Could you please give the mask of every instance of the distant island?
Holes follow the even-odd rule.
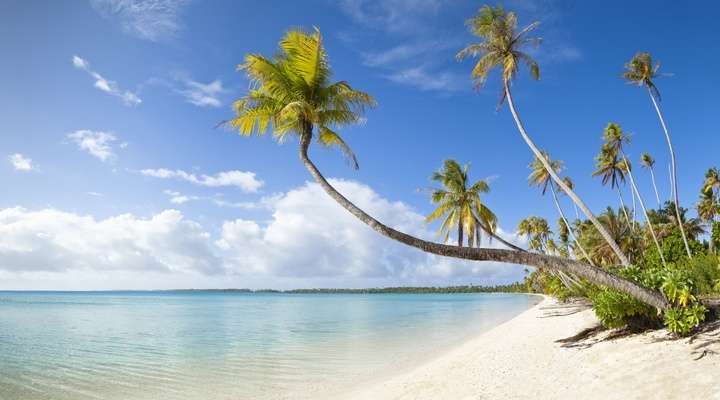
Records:
[[[527,293],[527,287],[523,282],[510,283],[512,284],[489,286],[465,285],[459,286],[437,287],[393,287],[371,288],[315,288],[286,290],[266,289],[260,289],[256,290],[244,288],[204,289],[179,289],[165,290],[169,292],[227,292],[250,293],[275,293],[298,294],[387,294],[394,293],[401,294],[405,293],[410,294],[473,293]]]

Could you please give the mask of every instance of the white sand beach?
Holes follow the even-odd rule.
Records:
[[[567,315],[557,316],[552,314],[567,314],[573,310],[558,308],[555,300],[547,298],[541,303],[511,320],[466,342],[433,360],[392,377],[358,388],[346,397],[353,400],[410,399],[682,399],[720,399],[720,336],[717,331],[700,335],[694,339],[671,340],[666,330],[616,338],[609,337],[614,332],[602,332],[580,342],[563,344],[555,341],[575,335],[583,330],[597,325],[597,320],[590,309]]]

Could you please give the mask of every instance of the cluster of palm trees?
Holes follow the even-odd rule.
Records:
[[[482,86],[494,69],[501,69],[502,91],[498,108],[506,102],[519,132],[535,157],[531,183],[550,190],[557,204],[557,194],[565,194],[587,219],[572,225],[560,211],[566,244],[573,240],[578,251],[563,257],[524,250],[505,242],[509,249],[478,248],[483,233],[501,239],[496,234],[497,218],[480,200],[480,195],[490,190],[486,181],[470,182],[467,168],[448,161],[433,178],[443,186],[433,192],[432,199],[438,206],[428,220],[445,216],[440,235],[447,238],[451,229],[457,228],[458,246],[424,240],[389,227],[360,209],[332,186],[309,157],[308,150],[313,138],[321,145],[339,147],[358,168],[357,158],[338,132],[342,127],[360,122],[365,109],[377,105],[369,94],[355,89],[346,81],[332,81],[327,55],[319,29],[309,33],[298,30],[289,31],[279,43],[280,51],[271,58],[251,53],[239,67],[254,83],[248,94],[234,103],[235,117],[227,123],[242,135],[263,134],[269,131],[280,141],[291,135],[298,136],[300,144],[299,153],[301,161],[323,190],[354,216],[382,235],[429,253],[474,261],[494,261],[524,265],[560,272],[620,291],[661,310],[667,310],[671,305],[661,293],[619,276],[594,264],[593,256],[581,249],[594,240],[594,249],[605,248],[604,256],[613,264],[631,265],[625,240],[636,227],[623,207],[623,223],[611,209],[598,219],[573,190],[571,181],[559,175],[562,164],[551,160],[534,142],[525,129],[513,99],[511,88],[521,66],[527,66],[533,78],[540,79],[540,67],[525,49],[540,44],[541,40],[531,35],[539,24],[535,22],[519,30],[516,14],[497,7],[484,6],[468,23],[471,32],[481,40],[458,52],[457,58],[479,57],[470,74],[477,86]],[[679,204],[678,197],[675,158],[669,133],[658,104],[659,93],[653,81],[658,75],[658,67],[647,53],[638,53],[627,65],[626,80],[647,88],[670,149],[674,204]],[[631,168],[622,150],[622,140],[608,142],[607,153],[601,161],[611,169],[609,181],[630,174]],[[544,238],[542,223],[537,218],[522,226],[530,235],[541,235],[531,245],[538,250],[548,249],[551,243]],[[674,207],[675,217],[690,255],[680,207]],[[627,228],[615,230],[613,224],[624,224]],[[652,168],[653,161],[649,159],[643,164]],[[718,192],[717,186],[713,186],[713,194]],[[468,246],[463,246],[466,235]]]

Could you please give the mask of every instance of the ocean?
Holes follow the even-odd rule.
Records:
[[[511,318],[539,302],[539,297],[517,294],[300,294],[179,291],[160,292],[0,292],[0,400],[72,399],[310,399],[337,393],[411,367]]]

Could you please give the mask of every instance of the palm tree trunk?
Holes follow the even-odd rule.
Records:
[[[638,198],[640,205],[645,217],[646,224],[648,225],[650,232],[659,254],[664,268],[667,268],[667,264],[664,257],[663,252],[660,246],[654,229],[648,215],[644,202],[642,198],[635,182],[634,177],[630,169],[631,168],[627,168],[627,172],[630,179],[631,186]],[[623,151],[622,155],[626,166],[629,165],[626,157]]]
[[[661,111],[653,94],[649,86],[648,88],[648,92],[656,111],[666,138],[670,153],[671,159],[671,182],[676,212],[677,222],[680,229],[683,240],[688,257],[692,258],[692,254],[689,245],[685,232],[681,218],[679,198],[677,186],[677,173],[675,155],[670,136]]]
[[[503,244],[511,249],[518,251],[528,251],[511,243],[499,236],[495,233],[487,226],[479,220],[476,220],[476,222],[490,237],[495,239],[499,241]],[[478,240],[477,246],[480,247],[480,243]]]
[[[631,221],[628,214],[621,191],[620,187],[616,186],[617,191],[619,196],[621,207],[622,210],[626,218],[627,223],[630,227],[631,231],[634,231],[634,225]]]
[[[300,157],[303,163],[315,180],[331,198],[361,221],[380,234],[396,241],[432,254],[443,256],[476,261],[492,261],[531,266],[543,269],[561,271],[583,278],[595,284],[605,286],[627,294],[651,306],[664,311],[670,307],[669,303],[660,292],[648,288],[599,268],[570,259],[528,252],[500,249],[458,247],[426,241],[396,230],[381,223],[356,206],[336,190],[325,178],[309,158],[307,152],[312,136],[312,129],[310,125],[301,136],[300,149]]]
[[[515,109],[508,83],[505,80],[504,87],[508,103],[512,114],[521,135],[534,154],[541,162],[552,178],[557,184],[572,200],[583,212],[592,223],[601,235],[609,245],[617,256],[623,266],[629,266],[630,262],[621,250],[618,245],[612,238],[605,228],[596,218],[585,204],[562,180],[553,169],[537,147],[527,134],[523,126]]]
[[[580,250],[587,261],[590,265],[595,266],[591,259],[589,255],[583,247],[579,242],[574,233],[572,228],[567,220],[561,207],[558,200],[554,185],[551,181],[550,184],[551,191],[555,205],[562,219],[568,230],[570,236]]]
[[[462,222],[460,221],[458,221],[458,247],[462,247],[463,245],[463,229]]]
[[[653,170],[651,166],[650,170],[651,178],[654,190],[656,197],[657,203],[659,209],[661,206],[661,204],[658,191],[656,184],[655,176]]]

